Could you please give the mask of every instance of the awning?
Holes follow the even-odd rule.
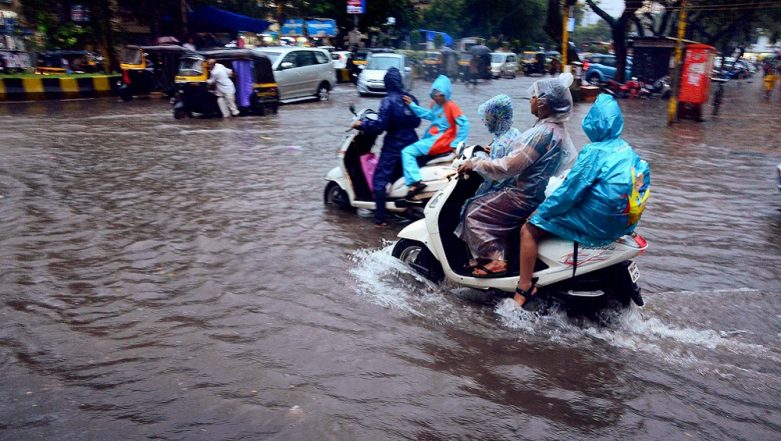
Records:
[[[204,6],[188,14],[189,23],[192,29],[199,32],[238,32],[242,31],[260,33],[264,32],[269,26],[270,22],[263,20],[257,19],[208,6]]]
[[[444,43],[447,47],[453,44],[453,38],[448,34],[443,32],[433,31],[431,30],[419,29],[419,32],[425,33],[425,41],[429,42],[434,40],[436,34],[442,35]]]

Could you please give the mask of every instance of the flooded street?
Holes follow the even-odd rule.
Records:
[[[651,165],[653,194],[638,230],[649,240],[650,249],[637,259],[646,303],[609,328],[556,316],[539,317],[519,313],[506,302],[493,309],[464,303],[451,294],[454,286],[433,286],[391,257],[390,244],[406,222],[398,219],[387,230],[375,227],[369,214],[341,212],[323,205],[324,175],[337,164],[336,151],[351,121],[348,105],[379,107],[379,98],[358,98],[353,87],[340,85],[328,101],[286,105],[273,117],[174,120],[168,102],[156,99],[122,103],[109,99],[63,102],[5,104],[0,107],[0,379],[0,440],[297,440],[608,439],[777,440],[781,435],[781,199],[773,169],[781,159],[781,102],[762,102],[759,80],[727,85],[722,113],[704,123],[684,122],[667,128],[665,100],[621,100],[626,122],[624,136]],[[490,140],[477,115],[477,106],[491,96],[506,92],[514,98],[516,127],[524,131],[534,122],[525,99],[531,79],[521,78],[469,87],[454,85],[454,98],[472,122],[471,144]],[[568,127],[578,147],[587,141],[579,126],[590,105],[578,104]],[[429,84],[418,79],[414,93],[424,102]]]

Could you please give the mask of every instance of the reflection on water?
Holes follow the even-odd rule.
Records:
[[[0,134],[7,143],[0,153],[0,369],[0,439],[15,439],[137,439],[512,439],[774,439],[781,430],[781,369],[779,286],[781,259],[781,200],[773,182],[781,120],[754,83],[727,87],[728,108],[712,121],[665,127],[665,101],[624,101],[627,138],[652,165],[654,194],[640,228],[652,247],[638,259],[647,306],[628,313],[608,328],[558,315],[540,316],[517,311],[509,301],[491,309],[462,303],[452,295],[458,286],[429,284],[390,256],[391,242],[405,221],[378,230],[366,215],[323,208],[324,175],[335,165],[335,152],[350,121],[347,103],[377,107],[380,100],[357,98],[347,86],[336,89],[332,101],[282,106],[279,115],[261,118],[173,120],[168,104],[154,100],[119,103],[109,100],[3,105],[0,109]],[[470,142],[489,140],[476,115],[477,104],[503,91],[519,99],[531,81],[522,77],[467,89],[456,84],[454,98],[474,122]],[[569,126],[577,145],[587,141],[577,125],[589,107],[580,105]],[[526,102],[516,98],[516,127],[531,126]],[[415,94],[425,98],[428,85],[420,82]]]

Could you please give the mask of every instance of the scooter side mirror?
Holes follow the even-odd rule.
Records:
[[[357,116],[356,111],[355,105],[352,103],[350,103],[349,108],[349,109],[352,114]]]

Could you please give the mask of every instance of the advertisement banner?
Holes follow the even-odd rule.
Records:
[[[299,36],[304,35],[304,19],[294,18],[285,20],[281,28],[280,33],[283,36]]]
[[[307,32],[310,37],[335,37],[337,32],[336,24],[335,20],[331,19],[311,19],[306,22]]]
[[[365,14],[365,4],[366,0],[347,0],[347,14]]]

